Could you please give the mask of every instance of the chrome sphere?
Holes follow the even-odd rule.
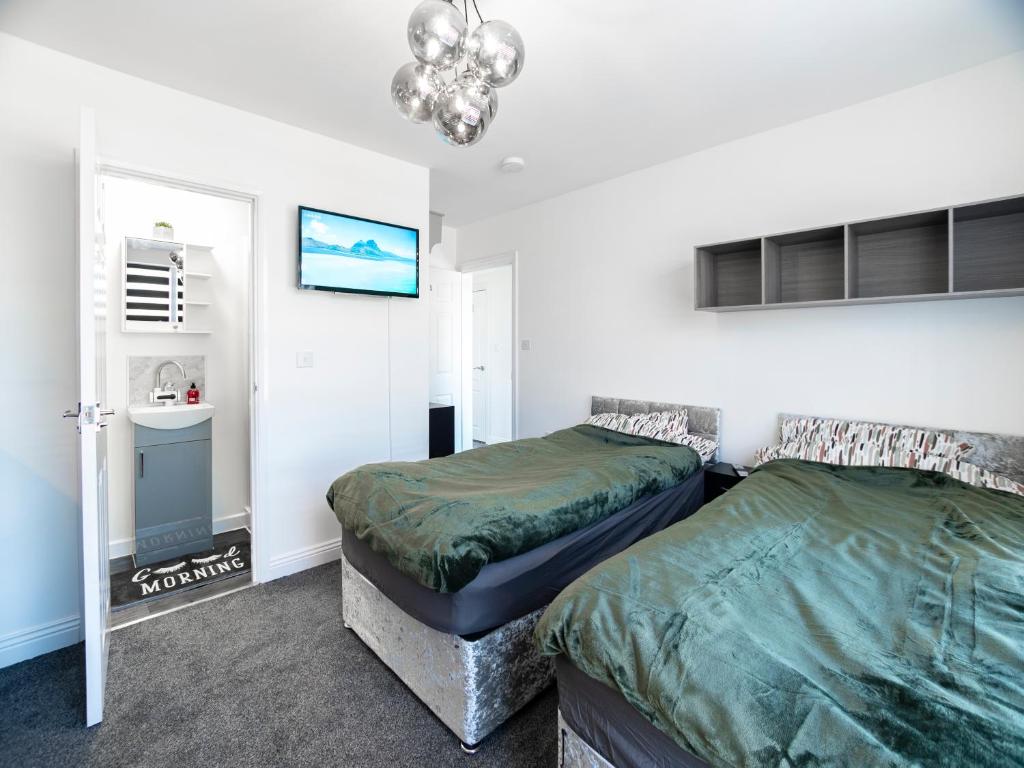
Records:
[[[438,100],[433,116],[433,122],[439,136],[446,142],[454,146],[464,147],[473,145],[483,137],[492,119],[492,105],[490,88],[485,93],[484,86],[474,79],[461,78],[452,84]],[[496,97],[493,103],[496,111]]]
[[[445,84],[434,68],[413,60],[399,68],[394,77],[391,86],[392,99],[399,112],[407,119],[415,123],[422,123],[430,120],[439,97],[445,89]]]
[[[487,100],[488,106],[488,113],[491,120],[495,119],[498,108],[498,97],[497,90],[484,82],[474,73],[470,71],[466,71],[458,78],[457,82],[469,90],[473,91],[476,97]]]
[[[504,21],[492,20],[483,23],[476,27],[466,40],[467,64],[487,84],[496,88],[506,86],[515,80],[522,70],[525,59],[525,48],[521,37],[514,27]]]
[[[443,69],[451,68],[462,57],[468,28],[466,20],[452,4],[443,0],[423,0],[414,10],[409,20],[407,33],[409,45],[416,59],[423,63]]]

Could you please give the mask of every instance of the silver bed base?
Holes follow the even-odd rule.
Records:
[[[610,763],[599,754],[578,734],[567,724],[559,709],[558,714],[558,768],[616,768]]]
[[[533,632],[544,608],[510,622],[473,641],[433,629],[411,617],[391,601],[352,566],[342,554],[343,621],[459,739],[468,752],[555,680],[552,659],[540,655],[534,644]]]

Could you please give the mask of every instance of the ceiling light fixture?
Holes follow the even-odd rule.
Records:
[[[453,146],[471,146],[482,138],[497,112],[498,101],[496,89],[508,85],[516,79],[524,67],[525,51],[521,36],[510,24],[498,20],[484,21],[474,0],[463,0],[463,12],[459,11],[452,0],[423,0],[414,10],[409,20],[407,33],[408,41],[416,60],[400,67],[393,79],[391,87],[392,100],[401,114],[413,123],[432,122],[439,136]],[[468,5],[471,1],[480,23],[470,33]]]

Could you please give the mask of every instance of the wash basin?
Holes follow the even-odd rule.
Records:
[[[213,405],[208,403],[201,403],[196,405],[162,405],[131,407],[128,411],[130,421],[138,425],[154,429],[181,429],[196,425],[213,417],[215,409]]]

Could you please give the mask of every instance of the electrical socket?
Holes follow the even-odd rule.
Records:
[[[314,352],[308,350],[297,353],[296,358],[296,368],[310,368],[314,367]]]

